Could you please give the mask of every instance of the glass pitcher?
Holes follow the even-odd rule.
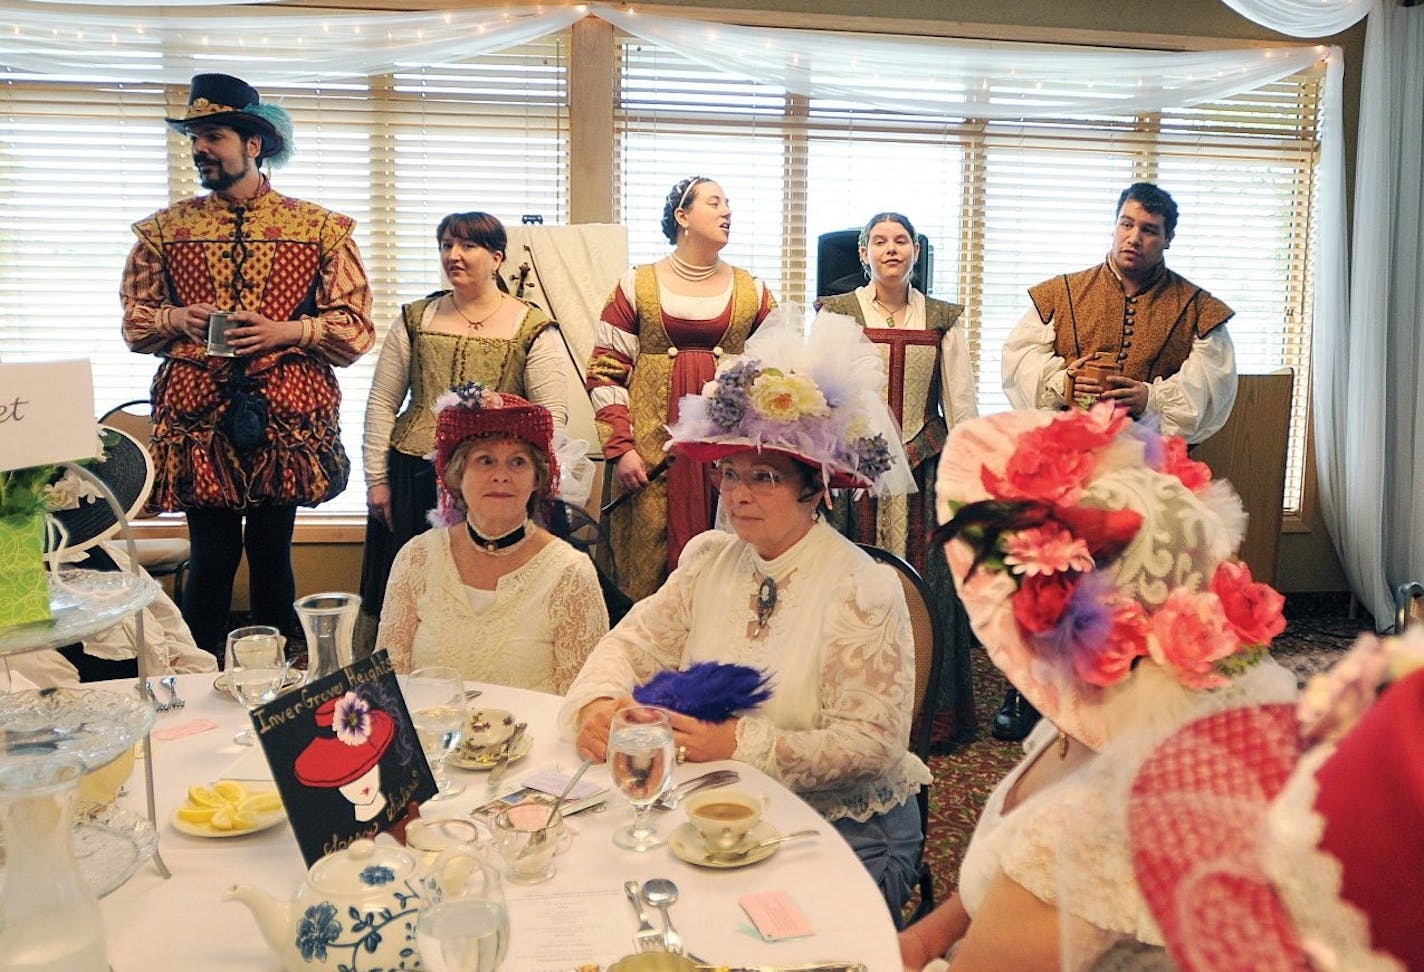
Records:
[[[306,636],[308,656],[307,681],[313,681],[353,663],[353,633],[361,602],[359,594],[328,592],[305,596],[293,604]]]
[[[0,897],[0,967],[17,972],[107,972],[108,966],[98,900],[80,872],[73,853],[73,812],[77,790],[85,767],[75,756],[58,755],[6,757],[0,764],[0,832],[4,839],[4,893]]]
[[[473,846],[455,846],[442,851],[424,881],[419,914],[416,926],[416,940],[423,967],[430,972],[495,972],[503,961],[509,945],[509,920],[498,871],[487,861],[481,849]]]

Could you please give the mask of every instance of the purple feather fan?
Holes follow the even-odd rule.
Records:
[[[665,670],[654,675],[649,681],[633,690],[633,698],[641,704],[663,707],[701,720],[717,722],[754,708],[771,697],[768,674],[748,666],[713,662],[701,662],[685,670]]]

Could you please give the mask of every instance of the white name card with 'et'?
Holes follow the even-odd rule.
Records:
[[[0,471],[4,471],[92,457],[99,448],[94,410],[91,366],[87,358],[53,362],[0,364]]]

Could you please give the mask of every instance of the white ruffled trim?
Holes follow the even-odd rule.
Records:
[[[1320,849],[1326,821],[1314,808],[1318,792],[1316,772],[1334,751],[1335,746],[1318,746],[1305,755],[1267,813],[1258,853],[1261,870],[1268,876],[1296,925],[1303,947],[1315,968],[1328,972],[1405,972],[1405,966],[1389,955],[1371,948],[1368,916],[1342,897],[1343,867],[1334,856]]]

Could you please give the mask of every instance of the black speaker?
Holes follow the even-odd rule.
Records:
[[[818,238],[817,257],[817,299],[848,292],[867,282],[860,261],[858,251],[859,229],[826,232]],[[916,265],[913,283],[922,293],[931,293],[933,274],[933,246],[922,233],[919,237],[920,255]]]

